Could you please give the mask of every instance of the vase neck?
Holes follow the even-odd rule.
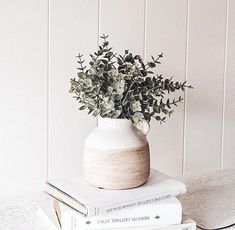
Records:
[[[133,125],[131,121],[126,119],[120,119],[122,118],[118,119],[106,118],[99,117],[98,120],[98,126],[102,128],[112,128],[124,130],[125,129],[130,129]]]

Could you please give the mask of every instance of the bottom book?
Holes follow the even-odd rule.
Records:
[[[57,212],[64,230],[78,230],[82,229],[86,230],[101,229],[124,229],[138,227],[148,227],[152,226],[157,227],[162,227],[168,225],[176,224],[180,224],[182,220],[182,209],[181,202],[175,197],[169,199],[163,200],[152,204],[139,206],[139,207],[128,209],[110,214],[90,217],[85,217],[76,211],[60,202],[54,199],[54,207],[56,212]]]
[[[38,202],[38,208],[37,213],[39,217],[49,230],[56,230],[60,229],[65,230],[74,230],[74,226],[65,226],[61,226],[60,219],[59,215],[58,214],[53,207],[52,202],[51,200],[46,200]],[[191,220],[182,221],[184,222],[181,224],[175,224],[169,225],[162,227],[158,227],[154,225],[150,226],[139,226],[133,227],[127,228],[129,227],[121,228],[107,228],[110,229],[122,229],[129,230],[133,229],[140,230],[196,230],[196,225],[195,221]],[[92,229],[98,229],[96,228],[89,228]],[[85,228],[79,228],[80,229],[78,230],[83,229]],[[101,229],[103,228],[98,228]]]

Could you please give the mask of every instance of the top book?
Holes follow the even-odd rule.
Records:
[[[82,175],[76,178],[64,179],[57,179],[46,181],[45,191],[46,193],[69,206],[86,216],[93,216],[110,214],[115,211],[120,211],[124,209],[152,203],[162,200],[177,196],[186,192],[186,188],[185,184],[162,173],[154,169],[151,169],[150,176],[147,182],[143,185],[136,188],[125,190],[112,190],[97,188],[90,185],[85,181]]]

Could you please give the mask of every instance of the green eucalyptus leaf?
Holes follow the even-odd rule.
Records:
[[[153,62],[149,62],[147,63],[150,68],[152,68],[156,67],[156,64]]]
[[[79,107],[79,110],[83,110],[87,108],[86,107],[84,104],[83,106]]]
[[[141,104],[139,101],[135,101],[135,102],[131,104],[131,109],[132,107],[133,112],[142,111]]]

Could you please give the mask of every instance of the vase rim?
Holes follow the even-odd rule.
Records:
[[[116,118],[104,117],[98,116],[98,119],[102,119],[113,120],[123,120],[132,121],[126,118]]]
[[[108,127],[112,127],[116,126],[115,127],[119,126],[121,128],[129,126],[132,126],[132,121],[125,118],[114,118],[98,117],[98,124],[99,126]]]

